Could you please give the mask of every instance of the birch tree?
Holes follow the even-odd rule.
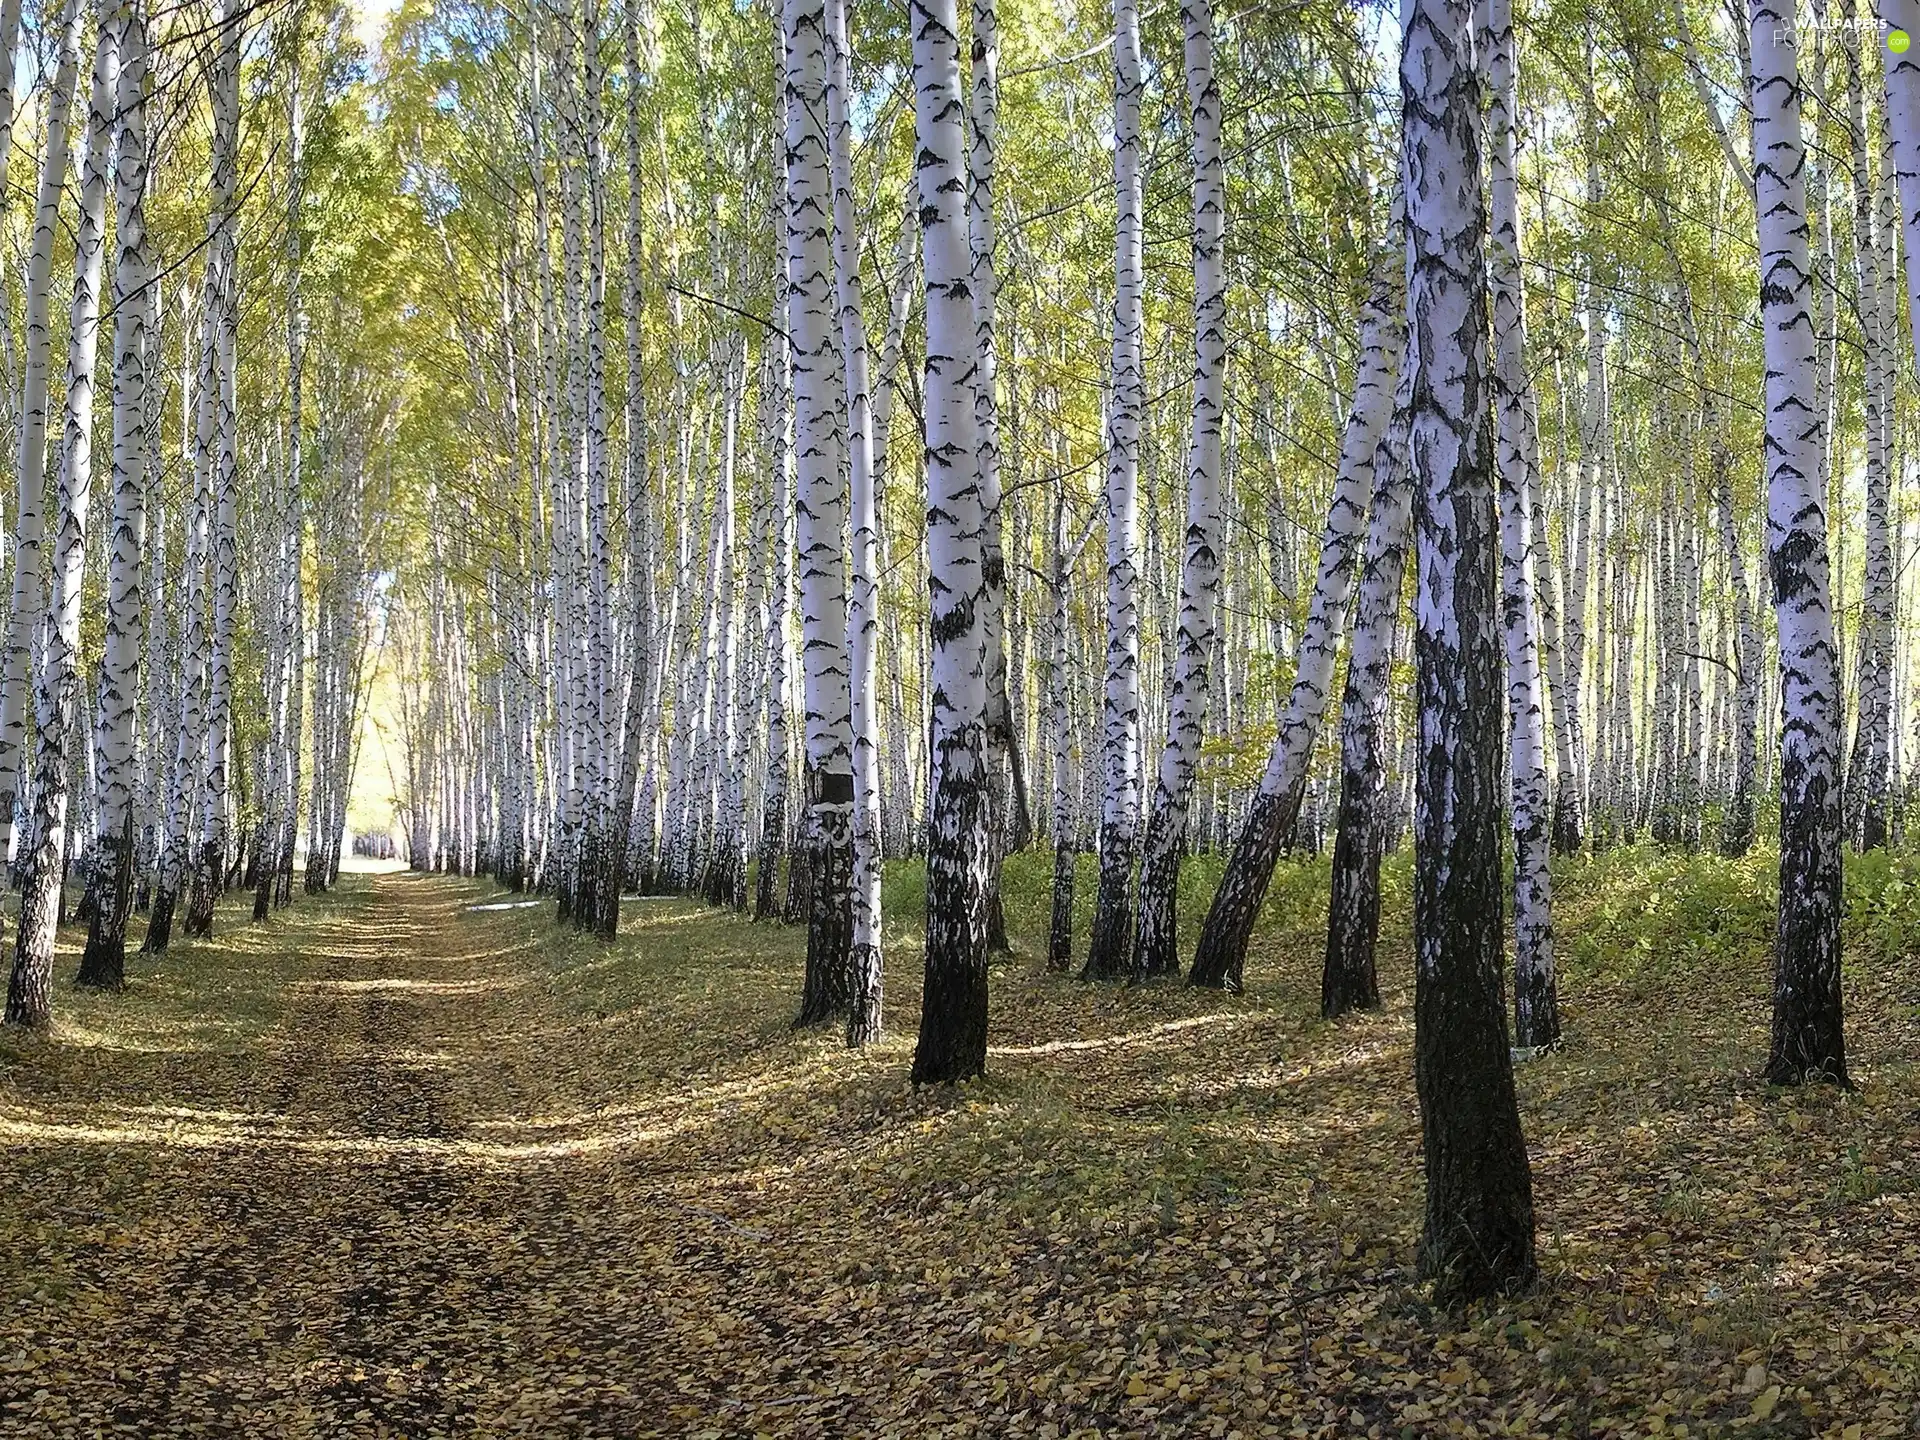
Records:
[[[1502,586],[1501,615],[1510,742],[1509,774],[1510,818],[1514,854],[1515,1002],[1517,1044],[1528,1048],[1557,1044],[1560,1035],[1554,963],[1549,834],[1550,812],[1532,517],[1538,484],[1537,422],[1527,364],[1519,240],[1518,180],[1514,163],[1518,94],[1511,0],[1485,0],[1483,42],[1491,101],[1487,118],[1491,233],[1489,251],[1494,359],[1490,384],[1496,416]]]
[[[1499,564],[1487,362],[1486,210],[1481,181],[1479,102],[1471,6],[1464,0],[1410,0],[1404,14],[1401,73],[1410,250],[1408,308],[1414,366],[1409,441],[1413,478],[1417,575],[1415,638],[1418,716],[1414,906],[1416,1087],[1421,1105],[1427,1193],[1420,1266],[1444,1297],[1474,1298],[1528,1288],[1536,1277],[1530,1172],[1515,1099],[1501,991],[1502,925],[1499,822],[1500,667],[1494,598]]]
[[[123,983],[125,936],[134,873],[135,709],[139,695],[143,624],[142,540],[148,473],[146,384],[158,289],[146,228],[148,137],[145,117],[149,82],[146,16],[139,5],[120,4],[102,11],[101,49],[117,55],[115,199],[114,335],[112,390],[112,521],[105,649],[95,725],[101,762],[95,845],[100,871],[95,883],[96,901],[79,975],[80,983],[112,989]]]
[[[827,99],[833,202],[835,279],[846,396],[852,539],[852,583],[848,613],[852,747],[852,893],[851,976],[847,1032],[849,1045],[864,1045],[879,1038],[882,1000],[879,730],[877,711],[877,514],[874,489],[874,431],[851,174],[850,65],[844,0],[825,0],[829,68]]]
[[[970,281],[972,266],[962,208],[964,189],[957,12],[954,0],[910,0],[909,25],[912,41],[918,211],[921,225],[926,326],[924,397],[932,688],[924,989],[912,1075],[915,1084],[957,1082],[984,1071],[988,1016],[985,902],[988,801],[986,645],[981,612],[984,513],[975,479],[975,330]]]
[[[1754,164],[1760,248],[1761,314],[1765,359],[1765,468],[1768,542],[1780,655],[1780,873],[1771,1048],[1765,1075],[1776,1084],[1814,1078],[1847,1084],[1840,984],[1839,700],[1836,650],[1829,586],[1823,471],[1824,417],[1813,406],[1816,353],[1809,311],[1812,279],[1807,235],[1801,101],[1793,0],[1751,0],[1749,14]]]
[[[1371,486],[1375,450],[1392,409],[1392,385],[1406,341],[1394,280],[1400,257],[1389,252],[1376,265],[1372,286],[1361,317],[1361,342],[1355,391],[1343,434],[1339,465],[1322,536],[1319,562],[1307,622],[1297,647],[1298,663],[1279,729],[1257,790],[1209,908],[1189,971],[1189,983],[1238,991],[1242,986],[1246,949],[1277,860],[1298,815],[1314,745],[1325,710],[1350,591],[1356,547]]]
[[[1407,446],[1415,369],[1412,355],[1403,355],[1389,422],[1383,430],[1372,461],[1372,498],[1342,705],[1341,771],[1338,825],[1331,869],[1327,943],[1323,968],[1321,1011],[1324,1018],[1380,1006],[1376,949],[1381,899],[1379,873],[1386,837],[1386,796],[1388,728],[1392,707],[1391,674],[1412,513],[1412,494],[1407,471]]]
[[[838,419],[838,364],[831,315],[832,271],[831,248],[832,212],[826,105],[825,0],[785,0],[788,198],[787,225],[796,466],[796,547],[799,560],[806,760],[804,778],[810,892],[806,981],[797,1024],[845,1019],[851,1005],[852,879],[851,823],[854,806],[851,703],[843,539],[847,496],[842,484],[843,437]]]
[[[643,323],[646,243],[642,156],[644,137],[642,122],[641,0],[626,0],[622,7],[622,32],[625,73],[624,132],[627,187],[626,242],[621,294],[626,360],[624,487],[628,533],[628,691],[626,722],[609,816],[609,832],[598,889],[597,930],[603,939],[612,940],[618,932],[621,894],[627,871],[640,770],[654,720],[650,692],[654,653],[653,519],[649,493],[649,426],[644,379]]]
[[[1869,48],[1857,39],[1843,46],[1846,72],[1846,114],[1852,196],[1856,308],[1862,343],[1865,512],[1860,624],[1855,662],[1856,721],[1852,750],[1845,768],[1844,819],[1856,850],[1882,848],[1887,842],[1893,692],[1895,583],[1892,527],[1892,385],[1883,284],[1877,186],[1865,103],[1864,64]],[[1842,6],[1843,21],[1855,35],[1856,8],[1850,1]]]
[[[25,280],[21,401],[17,414],[17,499],[13,536],[13,560],[4,675],[0,677],[0,817],[9,827],[8,855],[21,839],[17,822],[28,697],[33,677],[32,652],[46,609],[44,500],[51,340],[50,315],[55,238],[59,225],[59,208],[69,162],[71,112],[79,65],[79,30],[86,16],[76,0],[63,0],[55,30],[60,37],[54,73],[45,101],[46,134]]]
[[[50,1019],[55,932],[66,874],[71,742],[80,680],[78,657],[92,472],[92,421],[109,161],[119,89],[118,44],[123,29],[115,0],[107,0],[100,8],[75,238],[75,275],[72,294],[52,590],[36,699],[37,724],[33,824],[29,834],[18,932],[5,1012],[7,1023],[40,1026]],[[61,32],[60,71],[77,71],[80,46],[80,12],[74,8]]]
[[[221,0],[214,12],[217,46],[208,80],[214,115],[205,292],[213,317],[213,371],[202,379],[199,444],[205,453],[195,461],[210,474],[212,519],[209,563],[212,617],[209,648],[200,807],[201,832],[186,922],[188,936],[212,936],[215,900],[225,883],[228,824],[228,770],[231,742],[234,646],[239,598],[236,380],[238,327],[236,194],[241,36],[246,16]]]
[[[211,426],[206,397],[215,377],[215,313],[202,286],[195,346],[183,346],[181,434],[185,446],[193,436],[191,453],[186,457],[192,490],[183,526],[185,532],[180,581],[181,613],[176,622],[182,647],[158,878],[142,952],[160,954],[169,948],[176,904],[190,873],[189,835],[193,803],[199,787],[198,762],[204,718],[204,681],[207,633],[206,560],[210,521],[211,472],[201,461],[209,449],[197,441]],[[323,813],[319,802],[330,777],[321,759],[330,677],[328,670],[329,619],[323,607],[316,642],[320,668],[314,694],[316,757],[306,885],[309,894],[325,886],[320,834]],[[190,349],[197,363],[191,369],[185,361]]]
[[[788,823],[787,625],[791,581],[789,527],[792,509],[791,402],[792,353],[789,326],[792,320],[790,246],[776,243],[772,289],[771,356],[768,365],[773,392],[769,399],[771,441],[768,459],[772,497],[771,573],[764,639],[766,677],[766,767],[759,838],[756,845],[756,890],[753,911],[756,920],[778,918],[776,887]],[[790,87],[783,82],[775,99],[776,135],[775,195],[778,224],[784,228],[793,202],[786,144],[792,101]]]
[[[1142,199],[1140,112],[1142,89],[1138,7],[1134,0],[1114,0],[1114,180],[1117,205],[1111,384],[1105,500],[1107,535],[1107,630],[1102,740],[1103,788],[1099,839],[1100,873],[1084,978],[1109,978],[1124,974],[1131,960],[1132,889],[1139,801],[1139,548],[1138,477],[1143,398]]]
[[[1226,291],[1223,238],[1225,194],[1222,172],[1220,94],[1214,75],[1211,0],[1187,0],[1182,9],[1185,69],[1192,128],[1193,178],[1193,261],[1195,285],[1195,360],[1188,460],[1187,512],[1175,667],[1170,691],[1167,739],[1160,758],[1143,850],[1133,968],[1137,981],[1177,972],[1176,929],[1177,880],[1209,697],[1209,668],[1218,607],[1222,415],[1226,350]]]

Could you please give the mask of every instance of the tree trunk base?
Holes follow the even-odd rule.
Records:
[[[149,918],[148,928],[140,949],[140,953],[157,955],[165,953],[169,946],[175,905],[174,893],[163,886],[155,890]]]
[[[881,1038],[882,992],[883,969],[880,948],[873,944],[857,944],[852,947],[850,959],[851,979],[851,996],[847,1016],[846,1042],[849,1048],[861,1048]]]
[[[78,986],[116,992],[125,987],[125,944],[123,934],[110,939],[91,935],[83,955],[81,965],[74,982]]]
[[[1579,809],[1565,797],[1563,784],[1561,793],[1555,796],[1551,832],[1552,853],[1562,856],[1569,856],[1579,853],[1583,844],[1582,826]]]
[[[1338,821],[1331,870],[1327,941],[1323,964],[1321,1016],[1330,1020],[1353,1011],[1378,1009],[1381,1003],[1377,974],[1380,849],[1378,776],[1343,769]]]
[[[1181,850],[1177,837],[1170,846],[1157,834],[1158,813],[1149,824],[1145,861],[1142,866],[1137,901],[1137,921],[1134,935],[1132,977],[1133,983],[1146,983],[1180,973],[1177,949],[1177,903]]]
[[[1047,970],[1057,973],[1068,973],[1072,967],[1073,910],[1077,873],[1078,850],[1069,845],[1061,844],[1055,850],[1047,961]]]
[[[802,1003],[793,1027],[802,1028],[845,1020],[852,1006],[852,905],[850,840],[843,825],[837,835],[825,836],[811,844],[806,887],[807,897],[808,946]]]
[[[1290,797],[1258,792],[1249,806],[1247,816],[1207,915],[1187,979],[1192,985],[1238,992],[1242,990],[1246,950],[1286,835],[1302,799],[1298,788]]]
[[[1130,961],[1133,915],[1131,894],[1134,847],[1131,843],[1121,843],[1110,835],[1103,838],[1094,917],[1091,926],[1088,959],[1080,975],[1083,980],[1116,980],[1127,974]]]

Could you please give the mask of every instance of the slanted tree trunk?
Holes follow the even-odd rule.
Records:
[[[1247,946],[1276,863],[1299,814],[1313,748],[1324,715],[1352,581],[1353,564],[1371,485],[1375,451],[1393,407],[1391,386],[1406,342],[1398,301],[1397,276],[1404,262],[1390,247],[1378,261],[1360,324],[1361,342],[1354,399],[1344,431],[1339,465],[1323,533],[1318,569],[1290,694],[1269,760],[1205,920],[1189,974],[1190,984],[1240,990]]]
[[[1765,1074],[1775,1084],[1821,1079],[1847,1084],[1840,976],[1839,700],[1836,650],[1829,588],[1821,415],[1814,409],[1816,352],[1809,311],[1811,281],[1793,0],[1750,0],[1751,76],[1764,353],[1768,542],[1779,644],[1782,729],[1780,748],[1780,877],[1771,1048]]]
[[[1322,1015],[1329,1020],[1349,1011],[1379,1007],[1376,953],[1380,901],[1379,870],[1387,839],[1386,794],[1392,670],[1412,509],[1412,493],[1407,471],[1407,443],[1414,371],[1411,356],[1402,355],[1390,421],[1383,430],[1372,461],[1372,498],[1341,712],[1341,776],[1335,844],[1332,857],[1327,944],[1323,968]],[[1405,254],[1404,231],[1389,241]]]

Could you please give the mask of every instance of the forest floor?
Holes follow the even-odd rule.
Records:
[[[804,937],[674,900],[631,901],[613,948],[556,932],[549,910],[465,881],[361,876],[260,928],[223,909],[220,939],[136,962],[121,996],[61,990],[52,1034],[0,1041],[0,1433],[13,1434],[940,1436],[1573,1435],[1911,1436],[1920,1431],[1920,1031],[1920,872],[1875,856],[1848,873],[1849,1032],[1857,1091],[1772,1091],[1757,1080],[1767,1022],[1768,856],[1735,863],[1634,850],[1559,872],[1567,1049],[1519,1069],[1533,1165],[1544,1283],[1533,1297],[1456,1314],[1432,1311],[1412,1273],[1421,1202],[1402,864],[1389,864],[1383,1012],[1328,1025],[1316,1018],[1324,863],[1283,866],[1241,995],[1087,986],[1037,966],[1047,861],[1016,856],[1007,873],[1017,956],[996,966],[990,1075],[954,1092],[913,1093],[905,1081],[918,1000],[918,872],[891,871],[887,1039],[857,1056],[826,1034],[790,1032]],[[1212,878],[1196,861],[1184,887],[1195,905]]]

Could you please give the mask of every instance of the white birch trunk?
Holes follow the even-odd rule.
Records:
[[[125,933],[132,890],[136,748],[135,707],[139,695],[143,591],[141,543],[145,527],[147,394],[146,382],[158,290],[146,233],[147,137],[145,115],[149,72],[145,10],[123,2],[102,16],[102,47],[117,51],[115,207],[114,334],[112,406],[113,512],[104,655],[95,728],[100,759],[96,839],[100,867],[94,911],[80,973],[81,982],[116,989],[124,980]]]
[[[891,563],[889,537],[882,520],[890,475],[890,444],[896,379],[901,360],[913,276],[917,217],[910,208],[896,243],[889,298],[889,316],[871,400],[874,441],[872,490],[875,515],[875,575],[887,575]],[[888,666],[890,734],[880,742],[888,770],[887,795],[883,809],[884,849],[908,855],[918,848],[919,834],[915,823],[912,772],[915,742],[922,730],[908,718],[902,678],[907,656],[898,607],[880,605],[876,586],[876,610],[885,626]]]
[[[1051,758],[1052,813],[1050,825],[1055,857],[1047,961],[1048,970],[1065,973],[1071,966],[1073,907],[1081,840],[1078,807],[1079,779],[1074,721],[1075,686],[1073,625],[1069,604],[1069,580],[1076,552],[1069,547],[1064,469],[1055,450],[1049,581],[1050,601],[1049,658],[1046,706]]]
[[[1393,407],[1393,386],[1407,338],[1399,313],[1397,275],[1403,259],[1391,249],[1380,258],[1361,320],[1361,344],[1353,404],[1349,408],[1332,496],[1323,531],[1317,575],[1297,653],[1295,675],[1268,763],[1206,918],[1189,973],[1190,983],[1240,990],[1248,941],[1274,867],[1300,810],[1314,745],[1324,718],[1352,582],[1353,564],[1369,495],[1376,449]]]
[[[186,922],[188,936],[212,936],[215,900],[224,887],[228,828],[227,808],[234,645],[238,609],[237,456],[236,371],[238,338],[237,175],[240,113],[239,74],[244,12],[221,0],[213,14],[219,37],[209,79],[214,114],[205,288],[214,321],[213,372],[203,378],[198,464],[211,475],[212,515],[210,570],[212,619],[208,657],[200,838]]]
[[[988,810],[986,637],[981,612],[984,515],[975,476],[975,313],[970,289],[971,259],[962,208],[964,185],[957,13],[954,0],[910,0],[915,100],[918,210],[922,231],[926,316],[925,413],[931,706],[925,969],[921,1022],[912,1070],[914,1083],[951,1083],[981,1073],[985,1067],[988,1013],[985,902]]]
[[[72,103],[78,76],[80,28],[85,18],[78,0],[64,0],[56,27],[61,39],[55,72],[46,99],[46,135],[26,277],[23,325],[25,341],[21,399],[17,417],[16,473],[18,486],[14,528],[13,564],[4,671],[0,678],[0,824],[8,827],[4,859],[22,839],[17,821],[19,792],[23,781],[25,722],[33,673],[32,656],[47,606],[44,552],[45,536],[46,441],[51,340],[50,316],[55,239],[60,226],[59,209],[68,170]]]
[[[618,933],[621,894],[630,870],[643,892],[650,887],[652,860],[652,797],[648,794],[640,826],[642,845],[634,845],[635,796],[643,759],[653,746],[656,710],[650,692],[654,651],[654,541],[649,490],[649,438],[643,363],[645,232],[644,228],[641,32],[640,0],[625,0],[622,11],[625,76],[625,159],[628,184],[626,250],[622,289],[626,365],[624,489],[628,535],[628,692],[626,725],[620,749],[618,777],[608,816],[609,836],[598,888],[597,930],[608,941]]]
[[[839,418],[839,368],[832,312],[832,207],[828,160],[825,0],[785,0],[788,191],[787,225],[794,383],[796,486],[796,544],[800,576],[805,746],[804,782],[810,874],[806,981],[797,1024],[845,1019],[851,1004],[851,828],[854,797],[851,707],[843,531],[847,502],[841,476],[843,438]]]
[[[970,0],[972,28],[970,109],[971,129],[966,180],[976,367],[973,379],[976,469],[981,490],[983,575],[982,616],[985,631],[989,752],[993,773],[989,794],[986,912],[987,940],[990,953],[1010,952],[1001,893],[1002,855],[1010,833],[1030,830],[1009,699],[1006,625],[1007,576],[1002,539],[1003,530],[997,325],[998,289],[994,188],[998,141],[999,41],[997,0]],[[1011,780],[1014,814],[1005,814],[1007,781]]]
[[[198,331],[190,363],[189,346],[183,342],[180,387],[182,412],[180,423],[183,468],[192,476],[192,491],[183,520],[184,541],[176,629],[179,644],[176,724],[167,793],[167,805],[159,877],[142,951],[164,954],[170,943],[174,912],[190,869],[189,836],[193,802],[199,787],[198,763],[204,714],[204,683],[206,648],[206,560],[209,524],[210,476],[200,464],[196,417],[201,409],[201,395],[214,371],[214,315],[202,290],[198,318]],[[316,827],[309,854],[309,891],[315,890],[313,866],[319,850]],[[316,720],[324,714],[325,678],[315,694]],[[324,678],[328,633],[323,624],[319,637]],[[317,762],[315,784],[317,793],[328,778]],[[317,828],[320,816],[317,802],[313,814]],[[183,335],[194,332],[183,322]]]
[[[50,1021],[54,942],[66,870],[71,741],[79,688],[80,623],[92,474],[92,424],[109,154],[118,102],[118,40],[123,27],[116,22],[115,0],[101,4],[77,222],[52,592],[36,703],[35,812],[5,1013],[7,1024],[43,1026]],[[62,29],[60,71],[77,70],[80,25],[77,6]]]
[[[1882,847],[1887,841],[1894,643],[1894,577],[1890,512],[1892,500],[1891,359],[1883,296],[1876,180],[1872,168],[1862,72],[1865,46],[1844,45],[1847,76],[1847,127],[1850,150],[1856,290],[1863,347],[1863,420],[1865,459],[1864,568],[1855,666],[1856,722],[1851,754],[1845,770],[1844,817],[1851,842],[1858,851]],[[1843,23],[1856,20],[1852,0],[1842,6]]]
[[[600,887],[607,878],[604,852],[617,769],[613,736],[617,699],[613,648],[612,559],[609,519],[610,460],[605,376],[606,246],[605,146],[599,0],[583,0],[579,25],[582,39],[581,140],[587,259],[584,315],[582,397],[587,583],[583,695],[586,754],[578,879],[573,918],[576,927],[598,931],[601,925]]]
[[[1550,805],[1538,631],[1532,514],[1538,485],[1537,416],[1527,365],[1515,152],[1518,90],[1511,0],[1486,0],[1481,40],[1488,52],[1485,61],[1491,101],[1488,113],[1491,235],[1488,250],[1495,354],[1491,388],[1496,417],[1502,584],[1501,616],[1510,743],[1510,823],[1514,848],[1514,987],[1516,1044],[1529,1049],[1558,1043],[1560,1033],[1554,965],[1549,833]]]
[[[1397,636],[1413,498],[1406,464],[1414,372],[1411,357],[1403,354],[1390,419],[1376,447],[1372,467],[1372,497],[1341,712],[1341,781],[1337,832],[1332,860],[1327,943],[1322,976],[1322,1016],[1327,1018],[1380,1005],[1376,958],[1380,904],[1379,869],[1389,832],[1386,791],[1392,703],[1391,673]]]
[[[1402,59],[1410,261],[1408,304],[1415,370],[1410,438],[1417,539],[1416,654],[1419,731],[1414,908],[1416,1085],[1422,1113],[1427,1193],[1421,1267],[1445,1301],[1464,1300],[1526,1289],[1536,1276],[1529,1167],[1516,1104],[1502,1001],[1499,804],[1499,659],[1494,596],[1499,563],[1487,385],[1485,231],[1471,15],[1467,0],[1411,0]]]
[[[1764,352],[1768,538],[1780,655],[1781,743],[1781,852],[1772,1039],[1766,1078],[1780,1084],[1820,1077],[1846,1084],[1839,967],[1840,855],[1838,673],[1829,587],[1823,467],[1823,417],[1815,406],[1817,351],[1809,310],[1812,281],[1803,173],[1805,165],[1793,0],[1750,0],[1751,76]]]
[[[1896,177],[1900,233],[1913,353],[1908,358],[1920,357],[1920,48],[1911,47],[1899,54],[1883,53],[1886,112],[1889,147]],[[1903,31],[1912,39],[1920,39],[1920,0],[1875,0],[1875,12],[1885,26]]]
[[[1106,643],[1102,753],[1104,779],[1099,843],[1100,874],[1084,978],[1112,978],[1125,974],[1131,961],[1132,887],[1139,803],[1140,694],[1139,677],[1139,549],[1138,476],[1143,405],[1143,258],[1140,111],[1143,88],[1137,0],[1114,0],[1115,36],[1114,178],[1117,210],[1109,442],[1105,494],[1107,534]]]
[[[1221,152],[1221,98],[1214,71],[1211,0],[1186,0],[1182,7],[1185,70],[1191,120],[1193,171],[1192,238],[1195,302],[1195,353],[1184,538],[1175,660],[1169,689],[1166,743],[1161,752],[1143,850],[1133,964],[1136,981],[1178,973],[1176,910],[1180,858],[1187,844],[1188,813],[1205,726],[1211,680],[1209,672],[1220,586],[1221,438],[1227,329],[1224,251],[1225,188]]]
[[[789,525],[792,512],[791,423],[790,265],[787,245],[776,239],[772,305],[771,415],[772,567],[765,634],[767,766],[756,852],[754,919],[774,919],[781,913],[776,886],[788,827],[787,620],[791,585]],[[790,204],[791,180],[786,145],[791,101],[785,81],[785,28],[782,24],[781,79],[775,98],[776,204],[776,235],[784,238]],[[799,866],[802,858],[796,853],[788,863]]]
[[[882,1000],[880,788],[877,701],[877,516],[874,485],[875,441],[851,174],[850,65],[845,0],[825,0],[829,71],[827,98],[834,228],[833,253],[848,425],[852,583],[848,611],[852,744],[852,923],[847,1043],[862,1046],[880,1037]]]

